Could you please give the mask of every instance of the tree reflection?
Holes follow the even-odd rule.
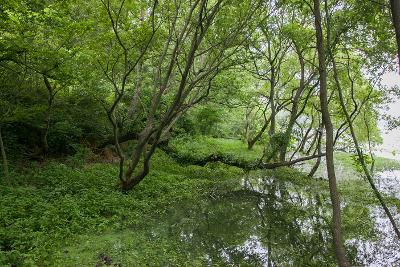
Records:
[[[334,255],[331,246],[328,221],[329,215],[329,209],[321,195],[309,192],[288,182],[281,182],[271,177],[266,177],[261,179],[253,179],[247,178],[244,182],[244,188],[235,192],[220,196],[211,202],[198,203],[189,209],[184,206],[173,210],[169,216],[170,224],[170,238],[175,238],[191,257],[202,258],[204,264],[212,265],[225,264],[249,264],[257,266],[326,266],[335,265]]]

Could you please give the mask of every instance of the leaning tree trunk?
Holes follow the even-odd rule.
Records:
[[[318,129],[317,129],[310,138],[312,138],[312,139],[308,147],[308,148],[305,153],[307,155],[309,155],[314,147],[315,143],[317,142],[318,136]]]
[[[259,132],[258,132],[256,136],[248,141],[248,150],[251,150],[257,141],[260,140],[261,136],[263,135],[265,131],[268,127],[271,120],[271,116],[269,119],[265,121],[263,126]]]
[[[397,44],[398,59],[399,67],[399,74],[400,72],[400,0],[390,0],[390,4],[392,16],[393,26],[394,26]]]
[[[317,134],[318,136],[318,140],[316,149],[314,153],[322,154],[322,142],[323,128],[321,127],[320,126]],[[321,161],[321,157],[318,157],[317,160],[311,170],[308,175],[309,177],[313,177],[317,171],[320,165]]]
[[[299,98],[293,100],[293,105],[290,116],[289,122],[286,130],[284,134],[284,143],[281,145],[279,155],[279,160],[281,161],[285,161],[286,157],[287,150],[289,145],[291,135],[297,118],[298,106]]]
[[[7,158],[3,141],[2,137],[1,128],[1,124],[0,127],[0,148],[2,157],[3,165],[3,171],[5,179],[8,182],[6,183],[10,183],[10,178],[8,168],[8,163]]]
[[[344,267],[350,266],[347,259],[343,243],[341,220],[340,200],[337,188],[336,174],[335,173],[333,151],[334,153],[333,141],[334,143],[333,132],[333,127],[330,116],[328,104],[327,77],[325,58],[325,47],[323,38],[322,23],[320,5],[320,0],[313,0],[316,38],[319,66],[320,98],[320,102],[322,115],[322,119],[326,132],[326,163],[328,175],[330,192],[330,196],[332,204],[333,213],[332,224],[334,248],[339,266]]]
[[[280,152],[279,157],[280,161],[285,161],[286,155],[290,140],[291,135],[296,121],[299,116],[298,112],[300,99],[305,87],[305,64],[304,59],[302,55],[302,52],[298,48],[298,53],[299,61],[301,69],[301,75],[299,88],[297,89],[295,94],[292,100],[292,108],[290,114],[289,122],[286,131],[285,130],[284,143],[280,148]]]
[[[275,133],[276,129],[276,112],[275,93],[275,83],[276,85],[275,76],[275,69],[272,65],[271,69],[270,88],[270,98],[269,100],[271,107],[270,123],[269,134],[271,138]]]
[[[370,171],[367,166],[366,162],[365,162],[363,153],[358,142],[351,118],[349,113],[347,110],[344,99],[341,85],[338,77],[338,73],[335,59],[332,51],[330,49],[329,51],[331,59],[332,57],[334,75],[335,83],[336,83],[341,107],[345,115],[346,120],[348,124],[354,145],[355,146],[359,161],[361,165],[365,175],[375,195],[379,201],[383,209],[388,217],[397,236],[400,241],[400,232],[393,217],[384,200],[379,191],[375,185],[373,178]]]
[[[310,125],[307,130],[303,138],[302,138],[300,147],[299,151],[303,153],[305,148],[305,146],[310,137],[309,136],[309,135],[312,130],[314,119],[313,115],[312,118]]]

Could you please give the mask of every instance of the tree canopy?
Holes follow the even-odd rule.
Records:
[[[118,174],[110,178],[110,184],[118,183],[118,189],[127,194],[143,181],[152,170],[151,162],[158,148],[176,156],[169,143],[176,138],[195,138],[201,136],[240,140],[247,145],[248,153],[258,152],[256,160],[248,162],[213,154],[197,163],[202,164],[219,161],[246,169],[273,169],[313,160],[309,171],[309,177],[313,177],[323,160],[327,170],[332,208],[332,229],[335,253],[339,266],[350,266],[343,243],[340,201],[337,185],[334,154],[339,151],[355,154],[354,162],[365,175],[400,238],[396,223],[374,183],[374,149],[383,142],[378,121],[385,119],[391,128],[399,127],[399,120],[384,115],[383,108],[397,97],[398,88],[387,88],[380,82],[384,73],[400,70],[400,4],[398,0],[355,1],[351,0],[212,0],[87,0],[62,1],[52,0],[18,1],[11,0],[0,4],[0,141],[4,179],[10,185],[18,183],[13,177],[19,162],[43,162],[89,152],[101,160],[118,164]]]

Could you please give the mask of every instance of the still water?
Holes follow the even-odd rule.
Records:
[[[232,193],[216,196],[211,200],[199,203],[171,208],[165,225],[169,225],[168,230],[162,234],[170,240],[176,240],[179,249],[197,259],[206,266],[336,266],[329,231],[330,211],[329,196],[303,184],[298,184],[287,181],[279,181],[273,177],[258,177],[245,176],[242,182],[242,188]],[[361,216],[359,225],[345,225],[346,239],[346,246],[352,265],[357,266],[400,266],[400,243],[396,238],[387,219],[379,206],[372,205],[365,208],[365,212],[355,214]],[[379,189],[391,196],[400,197],[400,171],[392,171],[379,173]],[[391,207],[396,219],[400,224],[400,216],[397,210]],[[350,204],[344,201],[343,208],[351,210]],[[161,235],[154,228],[154,235]],[[350,218],[355,215],[350,214]]]
[[[376,238],[369,240],[359,240],[355,239],[347,240],[347,244],[355,245],[357,248],[357,260],[365,266],[400,266],[400,243],[394,233],[391,225],[383,210],[380,206],[369,206],[371,219],[374,223],[374,227],[377,234]],[[380,192],[386,193],[389,196],[400,199],[400,170],[394,170],[392,171],[386,171],[382,172],[377,175],[376,184]],[[400,225],[400,214],[395,207],[391,207],[391,213],[393,214],[398,226]]]

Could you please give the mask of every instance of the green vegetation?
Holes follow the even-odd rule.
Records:
[[[64,252],[67,244],[75,244],[74,237],[86,234],[99,234],[126,229],[139,229],[156,223],[170,207],[182,202],[196,203],[213,195],[234,188],[243,172],[237,168],[215,164],[205,167],[199,167],[195,166],[183,167],[177,164],[163,153],[158,151],[153,163],[155,168],[150,174],[151,179],[143,183],[128,194],[124,194],[116,190],[117,181],[115,178],[118,170],[116,166],[112,164],[95,163],[78,168],[55,162],[33,168],[22,174],[15,176],[18,185],[14,188],[1,184],[1,244],[1,265],[13,264],[27,266],[33,265],[52,266],[58,258],[70,257]],[[72,265],[80,265],[78,261]]]
[[[170,142],[169,146],[173,148],[177,159],[181,158],[189,162],[194,160],[194,162],[203,160],[213,155],[219,156],[227,161],[234,159],[245,164],[253,165],[259,161],[263,152],[264,147],[260,144],[255,145],[252,150],[248,150],[246,145],[242,140],[234,139],[215,138],[206,136],[188,136],[175,138]],[[361,175],[357,170],[355,162],[354,154],[337,151],[335,154],[335,160],[339,174],[343,178],[357,177]],[[377,172],[389,170],[396,170],[400,169],[400,161],[381,157],[374,157],[374,170]]]
[[[246,145],[240,140],[231,139],[215,138],[205,136],[189,137],[174,138],[169,145],[177,154],[178,158],[195,161],[201,161],[212,155],[219,156],[227,160],[234,159],[249,165],[253,164],[259,160],[263,152],[263,147],[260,145],[256,145],[252,150],[248,150]]]
[[[383,142],[381,133],[400,126],[399,119],[385,112],[389,105],[399,101],[400,89],[383,83],[386,74],[395,73],[400,55],[400,8],[397,0],[356,1],[352,0],[212,0],[81,0],[67,1],[45,0],[6,0],[0,6],[0,265],[11,266],[212,266],[336,266],[400,264],[400,258],[391,258],[381,250],[392,251],[400,238],[396,207],[400,207],[398,180],[388,170],[400,169],[400,162],[376,157],[375,152]],[[375,250],[364,251],[366,241]]]
[[[375,171],[379,172],[381,171],[392,170],[392,169],[396,170],[400,169],[400,161],[377,156],[378,157],[374,157],[375,162],[374,163],[374,167]],[[355,164],[354,155],[353,155],[349,153],[340,152],[336,152],[335,155],[337,161],[344,165],[346,169],[355,169]]]
[[[281,168],[274,170],[256,170],[246,174],[243,170],[219,163],[210,163],[203,167],[178,164],[162,151],[158,151],[155,155],[149,177],[131,192],[124,194],[116,190],[118,169],[115,164],[99,163],[82,164],[82,159],[90,160],[91,155],[70,157],[66,162],[50,161],[41,166],[31,166],[18,173],[13,173],[18,186],[1,185],[0,258],[1,265],[34,266],[89,266],[108,261],[124,266],[137,265],[178,265],[184,263],[191,265],[205,265],[203,250],[195,250],[192,246],[171,237],[167,229],[173,225],[182,223],[186,216],[170,214],[176,210],[187,210],[187,212],[205,212],[209,207],[209,203],[240,190],[243,177],[261,177],[273,177],[287,186],[291,185],[306,193],[320,193],[326,202],[329,190],[327,181],[310,178],[299,172],[289,168]],[[374,236],[372,221],[368,220],[369,213],[366,205],[377,205],[377,200],[364,180],[345,180],[339,184],[343,198],[352,205],[344,209],[345,232],[348,237]],[[197,151],[191,157],[198,157],[217,152],[230,157],[249,155],[245,157],[256,159],[258,146],[251,152],[239,141],[196,137],[196,141],[185,143],[179,138],[179,148],[183,151]],[[195,224],[196,218],[188,218],[188,223]],[[363,221],[369,221],[369,224],[359,224]],[[245,240],[237,239],[237,245]],[[216,230],[217,237],[220,230]]]

